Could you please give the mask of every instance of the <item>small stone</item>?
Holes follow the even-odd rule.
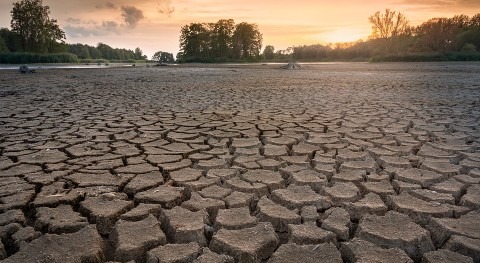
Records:
[[[340,253],[335,246],[329,243],[324,244],[310,245],[299,245],[291,243],[281,245],[268,261],[268,263],[288,263],[292,262],[315,263],[342,263],[343,261]]]
[[[267,259],[273,254],[279,243],[279,239],[271,223],[266,222],[266,223],[261,222],[255,227],[236,230],[231,230],[221,229],[214,235],[210,244],[210,249],[214,252],[221,254],[226,254],[232,256],[236,262],[259,262]],[[252,243],[252,237],[255,237],[255,241]]]
[[[148,217],[140,221],[134,222],[119,220],[112,231],[110,237],[111,241],[115,244],[115,260],[126,262],[124,261],[134,260],[138,262],[143,262],[145,259],[145,253],[149,250],[160,245],[166,244],[166,237],[160,228],[160,224],[154,216],[150,215]]]
[[[439,250],[426,253],[423,256],[422,263],[473,263],[473,259],[470,257],[468,257],[452,251],[444,249],[439,249]]]
[[[207,240],[205,234],[206,224],[209,224],[208,213],[204,210],[193,212],[181,207],[177,206],[170,210],[164,210],[164,212],[162,224],[168,239],[176,243],[183,243],[196,242],[202,246],[207,246]]]
[[[194,261],[198,256],[201,252],[200,246],[195,242],[191,242],[184,244],[167,244],[153,249],[147,252],[147,263],[189,263]]]
[[[372,243],[358,238],[355,238],[350,241],[342,243],[340,250],[343,257],[347,259],[347,262],[392,262],[413,263],[413,260],[409,258],[407,254],[402,250],[398,248],[391,248],[385,249]]]

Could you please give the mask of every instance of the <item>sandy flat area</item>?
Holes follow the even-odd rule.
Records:
[[[92,69],[39,69],[35,74],[21,74],[12,70],[0,70],[0,258],[8,262],[275,262],[373,262],[421,262],[437,262],[443,258],[458,262],[480,262],[480,74],[480,63],[327,63],[306,65],[303,70],[281,70],[278,65],[194,65]]]

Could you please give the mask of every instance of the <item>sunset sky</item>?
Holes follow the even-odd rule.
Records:
[[[473,15],[480,12],[480,0],[338,0],[334,1],[318,0],[296,0],[292,1],[276,0],[247,0],[241,1],[215,0],[43,0],[44,4],[51,7],[51,18],[57,19],[60,26],[65,30],[68,43],[83,43],[93,45],[102,42],[114,47],[133,49],[139,46],[149,58],[156,51],[162,50],[176,54],[179,49],[179,34],[181,26],[194,22],[215,22],[220,19],[232,18],[237,23],[244,22],[257,23],[264,38],[263,45],[272,45],[278,50],[295,45],[353,41],[367,38],[372,28],[368,22],[368,17],[377,11],[387,8],[403,12],[413,25],[417,25],[433,17],[450,17],[457,14]],[[10,27],[10,11],[14,0],[0,0],[0,27]]]

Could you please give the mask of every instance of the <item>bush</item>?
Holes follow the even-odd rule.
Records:
[[[5,64],[20,64],[43,63],[78,63],[79,61],[76,55],[69,53],[47,54],[25,53],[0,53],[0,63]]]

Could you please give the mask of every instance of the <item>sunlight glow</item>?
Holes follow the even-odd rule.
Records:
[[[365,39],[368,33],[364,32],[364,30],[357,29],[351,28],[341,28],[343,29],[338,29],[336,30],[323,33],[316,36],[314,37],[319,41],[329,43],[334,43],[353,42],[361,39]]]

